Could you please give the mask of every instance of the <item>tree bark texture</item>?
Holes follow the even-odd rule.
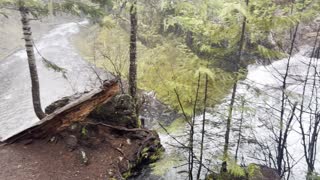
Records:
[[[29,23],[30,19],[28,18],[29,12],[28,8],[21,6],[19,9],[21,17],[22,26],[25,43],[26,51],[28,59],[28,62],[31,80],[32,88],[32,99],[33,103],[34,111],[36,115],[39,119],[43,119],[46,115],[43,111],[41,107],[40,92],[39,80],[38,75],[35,56],[34,51],[32,33],[31,28]]]
[[[131,33],[130,31],[130,57],[129,76],[129,93],[133,99],[135,107],[137,120],[137,125],[139,125],[139,110],[137,102],[138,102],[137,99],[137,25],[138,21],[137,16],[137,1],[135,0],[131,6],[130,11]]]
[[[129,77],[129,92],[132,97],[134,98],[136,97],[137,81],[136,83],[137,71],[136,59],[137,49],[137,43],[136,45],[137,37],[137,17],[136,2],[131,6],[130,13],[131,30],[130,39],[130,58]]]

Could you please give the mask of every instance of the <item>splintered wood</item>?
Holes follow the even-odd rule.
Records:
[[[75,122],[80,122],[84,121],[91,111],[92,112],[98,106],[107,102],[114,96],[119,92],[118,79],[113,79],[115,80],[105,81],[101,88],[97,89],[85,94],[78,99],[70,103],[63,107],[58,109],[41,120],[31,127],[11,137],[3,142],[9,144],[25,140],[40,139],[53,135],[63,130]]]

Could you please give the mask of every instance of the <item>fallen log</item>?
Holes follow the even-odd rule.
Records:
[[[3,141],[4,144],[10,144],[26,140],[39,139],[43,139],[49,136],[54,135],[62,131],[68,127],[72,124],[76,122],[80,122],[84,121],[87,116],[98,106],[107,102],[114,96],[119,92],[118,78],[113,80],[105,81],[101,87],[97,89],[85,94],[76,100],[68,104],[63,107],[56,110],[35,124],[31,127]]]

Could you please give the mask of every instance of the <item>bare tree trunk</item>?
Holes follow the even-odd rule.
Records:
[[[207,99],[208,91],[208,76],[206,73],[205,84],[204,101],[203,113],[202,130],[201,132],[202,136],[201,134],[200,150],[199,167],[197,175],[197,179],[200,179],[201,170],[203,165],[203,151],[205,130],[206,114]]]
[[[40,91],[38,75],[37,70],[36,61],[34,53],[33,41],[31,29],[29,22],[30,21],[28,17],[29,13],[29,12],[28,8],[21,6],[19,9],[21,15],[21,19],[23,32],[25,42],[26,52],[28,57],[28,61],[32,86],[32,97],[34,109],[35,113],[39,119],[43,119],[46,115],[43,111],[41,107],[40,95]]]
[[[227,170],[227,161],[228,157],[229,141],[230,137],[229,139],[230,134],[231,124],[233,109],[236,95],[237,87],[237,80],[235,80],[233,87],[231,99],[229,107],[227,122],[227,124],[225,136],[225,140],[223,154],[223,162],[221,171],[224,172],[228,171]]]
[[[287,97],[285,91],[287,87],[287,79],[289,75],[289,71],[290,65],[291,60],[294,46],[294,44],[296,37],[299,25],[299,24],[295,27],[295,31],[293,35],[293,40],[292,38],[291,44],[288,61],[286,68],[286,71],[283,78],[282,87],[281,103],[280,116],[280,129],[278,138],[277,151],[277,171],[280,176],[283,176],[283,170],[282,163],[284,159],[284,152],[283,150],[286,145],[285,142],[286,140],[283,133],[285,108]]]
[[[189,180],[193,180],[193,174],[194,156],[194,130],[195,124],[196,112],[197,104],[199,96],[200,82],[201,78],[201,74],[199,72],[198,79],[197,88],[196,93],[195,100],[193,108],[193,114],[192,121],[190,127],[189,144],[189,156],[188,160],[189,166]]]
[[[138,21],[137,16],[137,0],[135,0],[131,6],[130,11],[131,32],[130,35],[130,58],[129,77],[129,93],[133,99],[135,106],[136,111],[137,125],[141,124],[137,121],[139,121],[138,116],[139,118],[139,111],[137,103],[137,66],[136,62],[137,56],[137,25]]]
[[[313,150],[315,149],[316,145],[316,141],[307,142],[306,138],[308,133],[310,137],[311,132],[305,132],[303,117],[304,108],[305,98],[306,89],[312,62],[313,58],[314,55],[316,51],[316,47],[318,43],[318,39],[320,31],[320,27],[319,25],[318,29],[313,48],[312,53],[312,57],[311,57],[308,65],[307,72],[304,82],[302,96],[300,107],[299,123],[302,137],[302,143],[304,150],[304,154],[306,162],[308,166],[308,175],[312,174],[314,170],[314,161],[312,160]],[[317,135],[317,123],[319,123],[319,121],[316,113],[315,117],[316,116],[314,124],[314,129],[312,137],[316,135]],[[310,128],[312,125],[311,120],[309,126]],[[316,79],[316,76],[314,76],[314,83]],[[317,109],[313,112],[317,113]],[[315,86],[315,83],[312,84]],[[315,70],[316,72],[316,68],[315,66]],[[313,138],[316,139],[318,138]]]
[[[223,154],[223,161],[221,170],[222,172],[226,172],[227,170],[227,165],[228,153],[229,145],[230,133],[232,117],[235,99],[237,90],[238,78],[237,74],[236,74],[234,78],[234,81],[232,93],[227,120],[227,126],[225,136],[225,140]],[[245,31],[247,22],[247,18],[245,17],[244,17],[242,25],[241,37],[239,43],[238,58],[236,62],[235,63],[236,69],[235,67],[235,72],[238,73],[238,72],[240,68],[241,57],[242,55],[245,38]],[[249,0],[246,0],[246,6],[248,6],[249,2]]]
[[[246,100],[242,99],[241,106],[241,115],[240,120],[239,131],[237,143],[236,147],[235,158],[236,163],[238,158],[238,153],[240,146],[241,142],[242,130],[244,115],[244,109],[245,101]]]

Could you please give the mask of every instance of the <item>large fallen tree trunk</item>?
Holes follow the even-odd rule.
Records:
[[[42,139],[52,135],[54,135],[68,127],[75,122],[79,122],[84,121],[87,116],[98,106],[107,102],[114,96],[119,92],[119,87],[117,78],[112,80],[105,81],[101,88],[97,89],[85,94],[76,100],[68,104],[63,107],[56,110],[52,113],[31,127],[11,137],[4,141],[4,143],[9,144],[25,140]]]

